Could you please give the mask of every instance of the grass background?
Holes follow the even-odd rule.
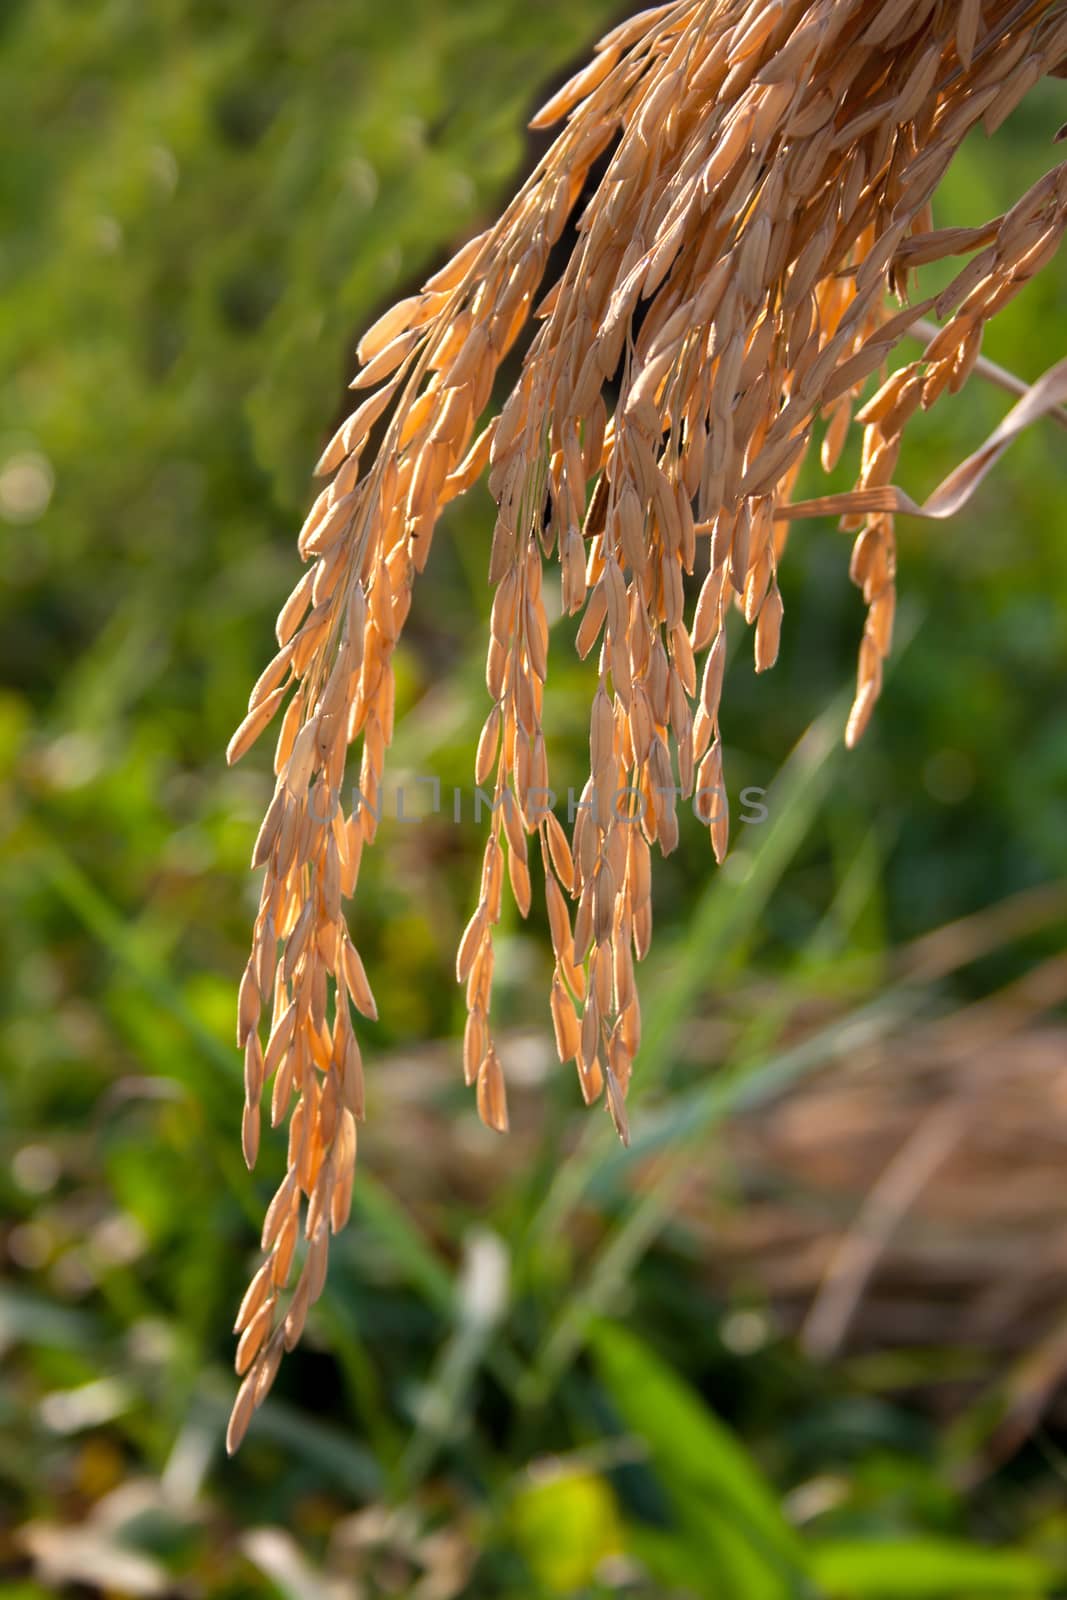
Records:
[[[1067,466],[1052,424],[1024,438],[953,526],[900,526],[901,635],[875,724],[852,756],[839,747],[862,616],[841,535],[824,523],[797,527],[784,573],[786,629],[776,672],[757,681],[745,646],[731,661],[724,707],[728,788],[774,784],[766,824],[739,828],[722,873],[692,819],[656,884],[657,936],[643,976],[647,1043],[636,1075],[629,1155],[550,1058],[545,927],[504,923],[497,987],[518,1101],[511,1146],[481,1130],[459,1076],[453,952],[474,896],[480,840],[474,824],[383,825],[353,913],[383,1021],[366,1032],[369,1104],[353,1223],[335,1251],[329,1290],[236,1463],[223,1457],[233,1315],[284,1151],[270,1138],[253,1178],[239,1160],[240,1078],[231,1014],[257,894],[246,861],[270,785],[261,755],[228,772],[221,753],[269,650],[273,616],[292,584],[311,463],[341,414],[358,332],[491,216],[533,154],[525,119],[619,9],[604,2],[272,0],[244,9],[209,0],[7,0],[1,20],[0,139],[0,608],[0,1060],[0,1567],[3,1595],[414,1596],[1034,1596],[1067,1592],[1063,1435],[1055,1416],[1007,1461],[975,1471],[995,1422],[998,1372],[963,1325],[921,1353],[932,1384],[975,1362],[986,1377],[947,1406],[918,1397],[890,1361],[809,1358],[750,1269],[717,1270],[717,1246],[685,1199],[697,1182],[725,1214],[735,1202],[734,1120],[840,1062],[858,1029],[891,1043],[902,1018],[944,1014],[993,994],[1063,949],[1063,910],[934,982],[898,984],[898,955],[923,934],[1065,876]],[[390,771],[466,785],[482,716],[490,502],[483,486],[447,514],[397,659],[399,726]],[[1053,159],[1065,88],[1050,80],[994,140],[969,143],[942,193],[939,221],[975,222],[1004,209]],[[982,438],[1005,408],[1001,395],[977,385],[916,424],[898,476],[921,495]],[[1031,380],[1067,347],[1067,290],[1060,260],[1000,320],[986,351]],[[546,716],[560,778],[580,785],[590,673],[555,639]]]

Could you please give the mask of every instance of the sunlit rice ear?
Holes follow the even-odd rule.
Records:
[[[1005,0],[679,0],[627,20],[602,40],[592,61],[535,117],[535,127],[563,124],[550,149],[497,222],[366,333],[358,346],[360,401],[323,450],[316,471],[328,477],[298,536],[306,571],[277,618],[278,645],[226,754],[237,761],[278,714],[275,793],[253,850],[264,879],[238,1011],[245,1060],[244,1153],[251,1165],[259,1149],[260,1103],[269,1086],[272,1127],[288,1122],[288,1169],[266,1212],[260,1264],[238,1316],[240,1388],[226,1441],[235,1450],[324,1286],[330,1235],[348,1216],[364,1087],[356,1018],[377,1016],[371,982],[345,920],[374,821],[394,719],[394,657],[443,506],[486,475],[497,508],[487,563],[493,596],[485,671],[490,704],[474,761],[492,806],[478,897],[459,950],[457,977],[467,990],[464,1071],[487,1126],[507,1130],[506,1071],[492,1031],[495,936],[507,887],[525,917],[541,875],[551,941],[550,1014],[561,1061],[575,1061],[582,1098],[602,1101],[625,1139],[625,1098],[642,1032],[635,968],[652,939],[651,850],[674,850],[690,802],[720,862],[727,851],[725,672],[728,635],[751,625],[757,671],[775,664],[785,619],[779,577],[791,518],[836,513],[855,537],[851,571],[867,607],[848,743],[870,722],[892,636],[896,576],[895,513],[958,511],[1011,436],[1067,397],[1061,368],[1027,393],[1007,425],[921,509],[893,485],[902,435],[913,416],[981,370],[982,329],[1055,254],[1067,222],[1067,167],[1054,167],[1005,215],[978,229],[934,229],[930,203],[961,142],[978,122],[990,132],[1067,52],[1064,8]],[[551,782],[543,692],[551,661],[546,585],[557,581],[590,677],[589,774],[569,836],[542,802]],[[836,467],[856,425],[861,435],[859,477],[850,496],[793,505],[798,475],[819,432],[823,467]],[[960,254],[971,257],[934,300],[908,303],[913,270]],[[941,321],[919,354],[888,370],[913,325],[932,311]],[[501,361],[525,337],[515,382],[489,415]],[[569,222],[575,223],[555,282],[544,275]],[[346,814],[344,782],[355,766],[363,804]]]

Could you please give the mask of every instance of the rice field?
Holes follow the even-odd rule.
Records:
[[[621,12],[609,6],[270,5],[243,17],[205,3],[65,6],[13,5],[0,23],[0,81],[28,102],[33,131],[1,129],[0,513],[9,536],[0,725],[3,894],[0,1569],[12,1595],[1057,1595],[1067,1581],[1062,1509],[1064,1271],[1058,1178],[1067,1126],[1063,1087],[1064,449],[1057,415],[1037,416],[948,522],[849,497],[897,483],[920,508],[1001,423],[1018,396],[1066,353],[1067,297],[1055,239],[1062,80],[1024,82],[1034,40],[1060,37],[1062,7],[1030,6],[1028,46],[989,77],[982,42],[1007,5],[936,7],[908,71],[872,89],[853,60],[827,63],[842,93],[891,97],[935,194],[915,183],[895,269],[932,328],[911,339],[869,260],[879,119],[835,152],[818,125],[818,87],[800,104],[795,161],[856,198],[856,232],[839,239],[764,158],[705,230],[677,230],[650,303],[589,396],[574,394],[602,307],[684,209],[686,174],[729,162],[737,105],[774,143],[789,73],[705,116],[678,93],[670,6],[641,76],[628,23],[567,91]],[[293,672],[314,706],[336,659],[361,680],[362,749],[335,789],[382,797],[373,847],[343,856],[302,826],[317,915],[342,932],[338,954],[279,869],[278,839],[301,831],[265,741],[229,770],[222,755],[253,691],[253,718]],[[348,1033],[332,1000],[317,1015],[342,1033],[335,1108],[313,1079],[321,1152],[341,1138],[328,1186],[314,1184],[315,1144],[258,1126],[250,1109],[290,1055],[309,951],[336,963],[359,1014]],[[531,790],[640,787],[658,739],[694,789],[726,788],[730,836],[683,792],[645,834],[538,815]],[[280,1255],[307,1288],[280,1341],[292,1346],[235,1457],[226,1458],[234,1315],[249,1277],[240,1363],[251,1372],[271,1332]],[[812,240],[813,297],[821,327],[861,304],[815,389],[798,390],[805,341],[762,298]],[[233,1001],[263,909],[252,849],[277,883],[284,1005],[242,989],[245,1063],[233,1047]],[[782,46],[787,5],[700,40],[707,78]],[[696,349],[705,250],[720,258],[737,334]],[[397,373],[420,372],[351,469],[352,413]],[[311,579],[277,624],[283,661],[262,677],[300,526]],[[784,415],[804,448],[745,482]],[[296,712],[284,761],[332,759]],[[337,1232],[329,1254],[291,1202],[299,1184]],[[930,39],[954,68],[931,112]],[[310,471],[345,472],[308,519]],[[925,114],[959,147],[942,175]],[[273,1194],[274,1228],[265,1276],[255,1247]],[[476,815],[475,787],[523,801]],[[707,462],[728,417],[737,457]],[[603,133],[619,94],[631,140]],[[639,440],[659,426],[652,477]]]

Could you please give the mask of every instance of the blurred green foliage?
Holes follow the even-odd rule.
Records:
[[[269,786],[263,757],[227,773],[221,754],[270,646],[272,616],[292,585],[309,467],[342,410],[357,332],[491,214],[531,155],[523,124],[550,84],[618,9],[604,2],[272,0],[244,9],[209,0],[6,0],[1,22],[0,150],[0,515],[5,526],[0,711],[1,1041],[0,1558],[11,1597],[77,1592],[249,1595],[423,1595],[1031,1596],[1065,1592],[1067,1532],[1057,1509],[1062,1470],[1039,1456],[969,1492],[956,1436],[844,1367],[816,1372],[773,1332],[744,1354],[724,1334],[735,1306],[714,1292],[671,1206],[693,1165],[727,1164],[723,1119],[822,1062],[849,1020],[982,993],[1054,946],[1055,929],[921,998],[885,986],[900,942],[1065,871],[1067,479],[1061,437],[1049,426],[1026,437],[957,525],[901,528],[902,638],[883,702],[861,750],[844,759],[839,730],[862,614],[839,533],[812,523],[791,534],[782,661],[766,680],[735,659],[726,697],[728,785],[769,784],[795,745],[763,828],[744,827],[720,876],[694,823],[659,876],[632,1154],[617,1151],[604,1117],[584,1118],[568,1075],[546,1077],[530,1164],[497,1163],[491,1204],[435,1151],[447,1116],[461,1157],[487,1159],[451,1046],[409,1055],[421,1041],[454,1037],[460,1008],[449,971],[476,882],[477,829],[384,824],[354,912],[384,1020],[367,1034],[370,1103],[353,1224],[337,1251],[328,1294],[236,1464],[222,1458],[232,1317],[282,1150],[272,1139],[253,1178],[238,1157],[240,1087],[230,1014],[257,893],[245,863]],[[447,516],[398,661],[401,714],[392,769],[466,784],[481,716],[489,503],[483,487]],[[944,188],[941,218],[972,222],[1005,208],[1050,161],[1064,87],[1044,84],[992,145],[971,144]],[[899,477],[922,493],[978,442],[1004,409],[1003,397],[978,385],[916,426]],[[987,352],[1032,378],[1067,345],[1067,294],[1061,261],[992,330]],[[546,940],[539,919],[502,930],[501,1016],[545,1045]],[[589,677],[558,630],[547,702],[558,772],[580,783]],[[423,1073],[425,1107],[375,1148],[393,1074]],[[831,1003],[839,1017],[797,1054],[788,1021],[800,1002]],[[729,1056],[680,1036],[713,1011],[737,1021]],[[775,1002],[743,1000],[743,973],[772,979]],[[656,1183],[634,1186],[638,1162],[651,1159]]]

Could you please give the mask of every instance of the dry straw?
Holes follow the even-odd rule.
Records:
[[[273,1127],[289,1122],[288,1172],[267,1210],[260,1265],[237,1315],[239,1389],[227,1442],[235,1449],[324,1285],[329,1239],[349,1216],[364,1073],[352,1011],[373,1018],[375,1000],[343,911],[376,828],[373,808],[393,727],[393,655],[443,507],[486,474],[497,509],[488,577],[495,588],[486,674],[491,705],[476,755],[476,777],[495,797],[477,906],[459,946],[457,970],[468,1000],[463,1062],[486,1124],[507,1128],[505,1079],[489,1016],[504,877],[523,915],[531,904],[530,848],[539,850],[555,962],[549,1002],[561,1061],[575,1061],[585,1101],[602,1098],[624,1138],[626,1092],[642,1029],[633,967],[651,941],[651,849],[675,846],[677,794],[697,797],[717,861],[727,849],[720,708],[728,627],[752,625],[757,670],[774,665],[783,616],[777,575],[792,515],[838,513],[854,537],[851,572],[868,606],[847,742],[860,738],[878,695],[894,623],[894,512],[942,515],[958,509],[1013,433],[1067,398],[1067,362],[1028,391],[997,435],[921,509],[891,486],[903,429],[913,413],[961,387],[978,362],[984,324],[1053,256],[1067,221],[1067,166],[1050,171],[1006,214],[980,228],[935,230],[929,204],[962,139],[980,122],[991,134],[1031,88],[1067,58],[1067,6],[1060,0],[706,0],[657,6],[603,38],[592,61],[533,120],[563,130],[501,219],[371,328],[359,345],[358,405],[324,450],[317,470],[328,477],[298,536],[307,571],[277,618],[278,652],[259,680],[227,754],[236,761],[283,708],[274,765],[278,781],[252,854],[265,873],[250,959],[240,986],[238,1038],[245,1057],[244,1155],[255,1163],[265,1090]],[[549,641],[543,593],[545,565],[558,558],[564,611],[578,615],[577,648],[596,662],[588,784],[571,838],[543,803],[549,779],[542,710]],[[820,416],[822,465],[833,468],[854,422],[862,428],[862,464],[855,494],[791,506],[792,492]],[[967,262],[936,299],[908,298],[914,268],[961,255]],[[889,358],[921,318],[939,319],[920,355],[887,375]],[[498,410],[491,402],[500,362],[526,333],[519,377]],[[577,237],[558,282],[543,285],[549,254],[571,218]],[[364,807],[345,815],[343,775],[355,759]],[[877,372],[881,386],[857,409],[862,390]]]

